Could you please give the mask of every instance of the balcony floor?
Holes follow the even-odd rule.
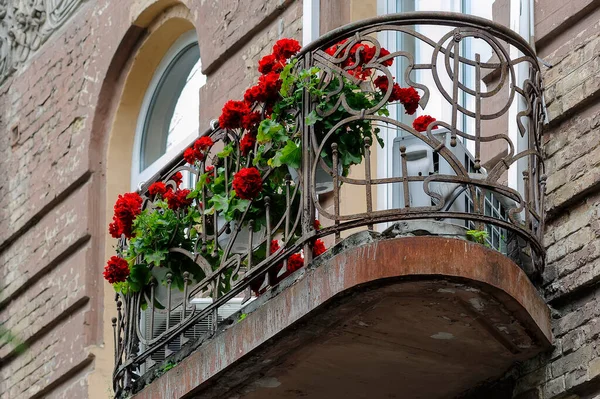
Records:
[[[524,272],[506,257],[485,247],[457,239],[437,237],[412,237],[381,239],[372,234],[345,241],[336,255],[323,256],[307,269],[299,271],[250,305],[245,319],[232,325],[205,343],[177,366],[142,390],[134,398],[236,398],[240,399],[275,398],[421,398],[426,399],[451,398],[485,381],[499,377],[515,362],[525,360],[550,347],[551,338],[549,310]]]

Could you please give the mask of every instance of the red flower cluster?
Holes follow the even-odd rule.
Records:
[[[166,185],[162,182],[156,182],[152,184],[151,184],[149,188],[148,189],[149,194],[153,196],[160,195],[160,196],[164,196],[167,191],[171,190],[171,187]]]
[[[418,117],[413,121],[413,128],[419,132],[423,132],[427,130],[428,125],[433,122],[437,120],[429,115],[422,115]],[[436,126],[431,129],[436,129],[439,127],[437,126]]]
[[[281,61],[289,59],[300,51],[301,47],[298,41],[294,39],[283,38],[277,41],[273,47],[273,55],[276,59]]]
[[[183,156],[186,162],[193,165],[196,161],[200,161],[204,160],[206,150],[215,143],[213,141],[209,136],[205,136],[200,138],[195,142],[193,146],[185,150]]]
[[[243,116],[242,121],[242,126],[244,129],[252,131],[258,128],[258,126],[262,120],[260,112],[256,111]]]
[[[112,256],[107,263],[104,270],[103,275],[108,282],[112,284],[126,281],[126,280],[130,273],[129,267],[127,261],[117,256]]]
[[[263,74],[266,74],[270,72],[276,72],[278,73],[282,71],[285,66],[284,60],[279,60],[274,54],[270,54],[265,56],[260,60],[259,59],[259,64],[258,71]]]
[[[249,152],[253,150],[256,142],[256,136],[248,131],[242,138],[240,141],[240,149],[242,156],[246,156],[250,153]]]
[[[317,219],[315,219],[314,222],[314,229],[316,230],[320,230],[322,227],[321,222]]]
[[[326,252],[327,250],[323,241],[319,239],[317,239],[314,244],[313,247],[313,255],[316,257]]]
[[[405,111],[407,114],[411,115],[415,113],[418,107],[420,99],[420,95],[418,93],[413,87],[401,88],[398,83],[394,83],[390,96],[388,100],[390,102],[400,101],[404,105]],[[382,93],[386,93],[389,87],[388,77],[382,75],[377,77],[373,82],[376,87],[379,88]]]
[[[275,72],[271,72],[260,76],[258,84],[247,89],[244,95],[244,99],[250,104],[257,102],[269,102],[276,101],[279,97],[279,91],[281,88],[282,82],[279,73]]]
[[[398,99],[404,105],[405,111],[408,115],[413,115],[416,111],[419,105],[420,96],[416,90],[412,86],[407,88],[401,88],[398,93]]]
[[[274,254],[274,253],[280,249],[279,241],[277,240],[272,240],[271,242],[270,251],[270,255]]]
[[[182,184],[183,178],[183,176],[181,172],[176,172],[169,180],[173,181],[176,185],[176,187],[178,187]]]
[[[371,46],[364,43],[356,43],[351,48],[340,53],[340,58],[344,57],[346,52],[348,52],[348,58],[340,65],[345,68],[352,67],[346,71],[352,75],[362,80],[366,80],[371,74],[369,70],[363,67],[375,58],[377,50],[375,46]],[[335,56],[336,52],[346,43],[348,39],[345,39],[332,46],[324,51],[331,56]],[[387,49],[381,48],[377,58],[380,59],[391,54]],[[393,59],[391,58],[381,62],[381,64],[388,67],[393,65]]]
[[[143,201],[139,194],[135,193],[127,193],[119,196],[114,206],[114,211],[113,222],[109,224],[109,232],[113,238],[120,238],[123,234],[128,238],[132,238],[132,225],[136,216],[140,214]]]
[[[232,186],[239,198],[244,199],[251,200],[257,197],[260,193],[262,189],[262,179],[259,171],[254,167],[240,169],[234,176],[232,183]]]
[[[205,173],[207,173],[206,183],[209,184],[212,180],[213,173],[212,173],[214,169],[214,165],[210,165],[205,168]]]
[[[224,129],[226,128],[233,129],[240,128],[242,125],[242,121],[244,116],[250,113],[250,107],[247,102],[243,101],[239,101],[229,100],[225,104],[222,110],[222,114],[219,118],[219,123],[220,127]]]
[[[301,253],[297,253],[292,255],[288,258],[287,269],[288,272],[291,273],[303,267],[304,265],[304,258]]]
[[[186,207],[192,204],[193,199],[188,199],[187,196],[191,191],[187,189],[180,189],[182,190],[169,191],[165,194],[165,198],[167,202],[168,207],[173,210],[177,210],[183,207]]]

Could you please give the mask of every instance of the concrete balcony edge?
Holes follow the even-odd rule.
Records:
[[[210,381],[214,382],[214,377],[257,350],[266,343],[316,312],[333,299],[356,288],[406,280],[432,280],[441,279],[459,282],[476,287],[489,294],[506,307],[524,327],[542,349],[551,347],[552,339],[549,309],[525,273],[513,262],[501,253],[461,239],[429,236],[407,237],[387,239],[373,238],[373,233],[359,233],[363,239],[349,239],[315,261],[308,268],[300,270],[285,280],[277,287],[259,298],[245,309],[247,316],[242,320],[233,322],[204,343],[176,366],[155,380],[133,397],[137,399],[189,397],[198,387]]]

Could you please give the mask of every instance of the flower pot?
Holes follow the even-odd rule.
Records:
[[[315,193],[319,195],[328,193],[333,191],[334,186],[333,183],[333,176],[332,176],[322,168],[320,161],[317,165],[315,176]],[[288,167],[289,172],[291,177],[294,182],[298,183],[299,176],[297,171],[295,169]],[[338,165],[338,175],[342,176],[343,169],[341,165]]]
[[[248,226],[244,226],[238,233],[231,247],[231,253],[238,253],[240,254],[248,252],[250,230]],[[231,233],[223,232],[218,238],[218,242],[221,248],[225,249],[229,242],[230,238],[233,234],[237,226],[236,221],[230,221]],[[264,226],[262,226],[261,230],[253,233],[252,240],[252,246],[254,250],[259,246],[264,239],[266,234],[266,230]],[[218,218],[218,226],[220,230],[227,222],[224,217],[220,216]]]

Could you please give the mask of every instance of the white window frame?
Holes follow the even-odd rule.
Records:
[[[140,166],[142,146],[145,125],[151,103],[163,76],[167,71],[172,61],[185,49],[192,44],[198,43],[197,34],[195,30],[190,30],[179,37],[166,53],[158,66],[146,91],[139,114],[137,122],[134,140],[131,171],[131,191],[138,190],[141,185],[157,173],[168,164],[171,160],[194,142],[199,137],[199,129],[175,145],[144,170],[140,170]]]

